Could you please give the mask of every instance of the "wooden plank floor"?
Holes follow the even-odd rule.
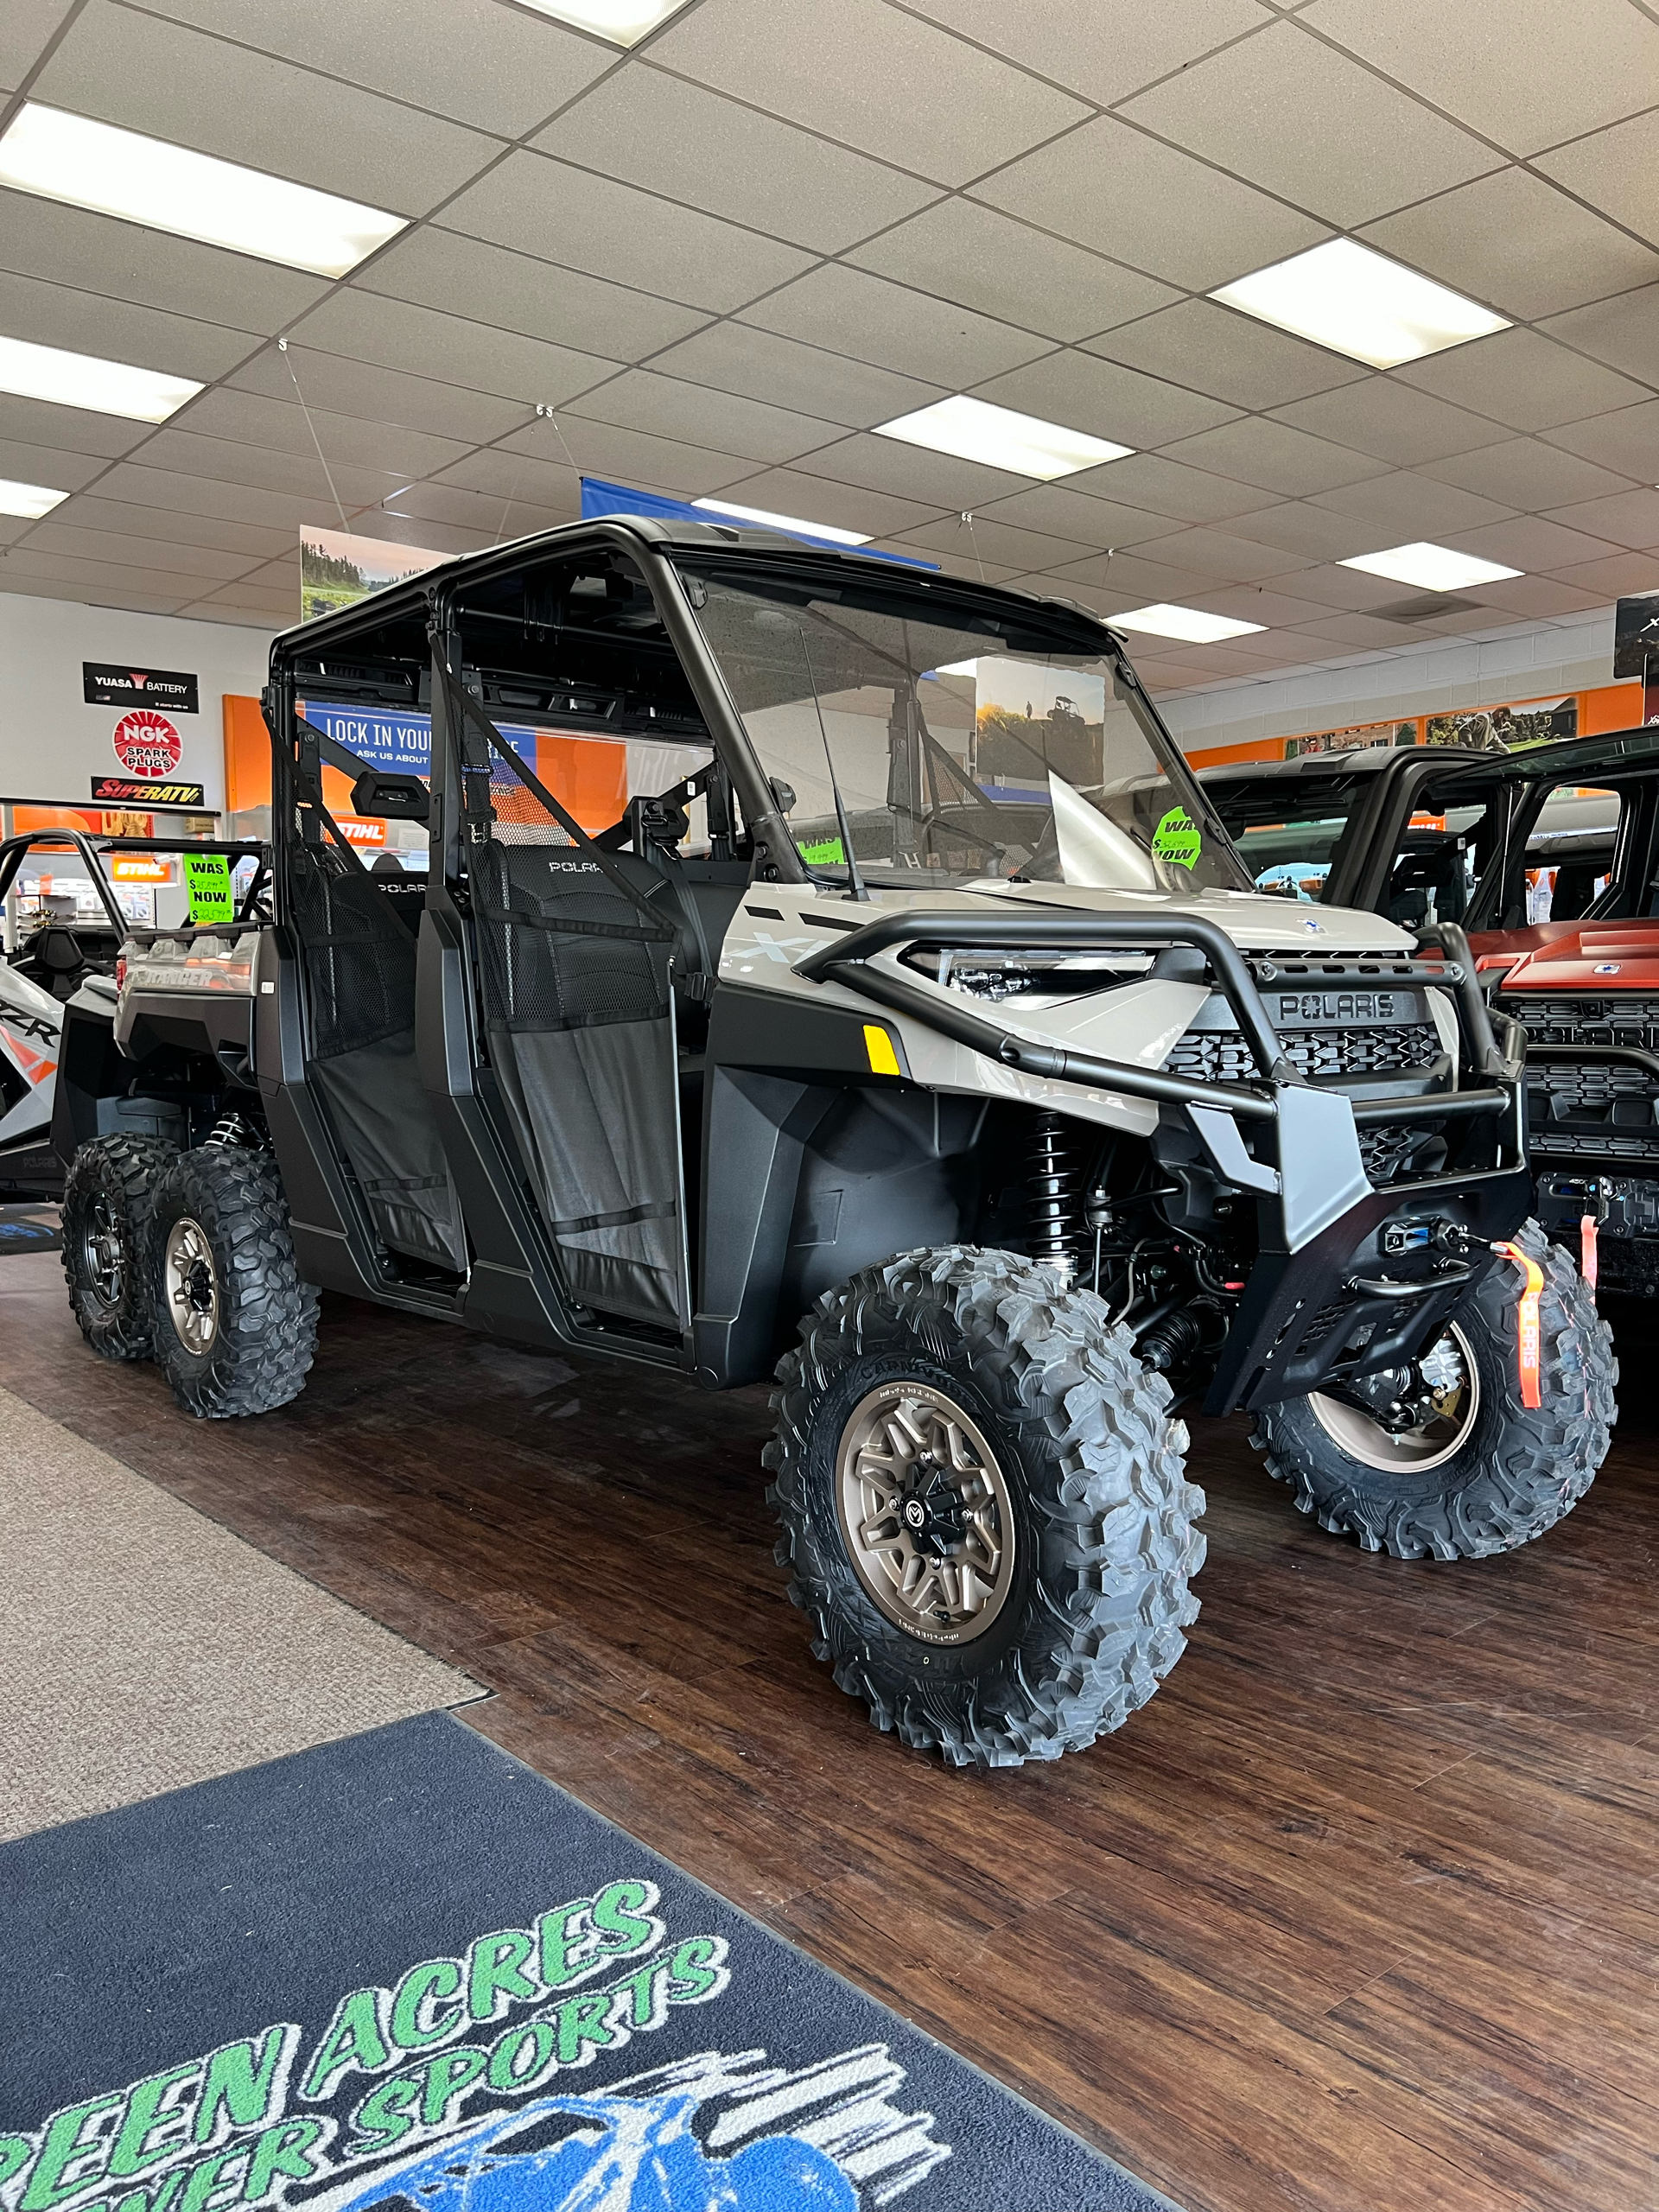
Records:
[[[1170,1682],[1121,1735],[1051,1769],[957,1777],[878,1736],[812,1660],[773,1566],[757,1455],[768,1423],[760,1392],[713,1398],[646,1370],[517,1353],[439,1326],[331,1300],[313,1382],[296,1405],[257,1421],[205,1427],[179,1414],[153,1369],[103,1367],[80,1347],[48,1255],[0,1265],[0,1382],[499,1693],[467,1717],[503,1745],[1065,2120],[1195,2212],[1649,2212],[1659,2199],[1659,1894],[1652,1849],[1659,1785],[1656,1328],[1644,1312],[1624,1314],[1627,1413],[1608,1466],[1580,1510],[1544,1541],[1510,1559],[1453,1568],[1370,1558],[1302,1521],[1261,1473],[1238,1424],[1195,1423],[1193,1470],[1211,1494],[1203,1615]]]

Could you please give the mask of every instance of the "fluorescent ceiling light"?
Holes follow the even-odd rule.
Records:
[[[182,147],[30,102],[22,108],[0,142],[0,184],[264,259],[332,277],[341,276],[405,226],[407,219]]]
[[[1129,454],[1133,449],[963,395],[958,394],[877,427],[875,433],[1046,482]]]
[[[686,3],[686,0],[526,0],[527,4],[550,16],[594,34],[625,48],[634,45]]]
[[[137,420],[161,423],[205,388],[200,383],[116,362],[0,336],[0,391]]]
[[[1220,615],[1165,602],[1108,617],[1110,624],[1135,631],[1198,643],[1213,643],[1262,631],[1266,626],[1234,620]]]
[[[1509,321],[1421,275],[1350,239],[1338,238],[1222,287],[1210,297],[1381,370],[1508,328]]]
[[[0,514],[38,518],[48,513],[69,496],[66,492],[27,483],[0,479]]]
[[[1452,592],[1520,575],[1524,572],[1424,541],[1344,560],[1338,564],[1435,592]]]
[[[871,543],[870,533],[858,533],[704,496],[690,503],[698,508],[791,532],[801,532],[836,544],[860,545]]]

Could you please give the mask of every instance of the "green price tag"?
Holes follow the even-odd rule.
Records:
[[[189,905],[189,920],[192,925],[231,923],[235,918],[229,861],[224,854],[184,854],[183,864]]]
[[[1201,834],[1185,809],[1177,805],[1166,813],[1157,825],[1153,836],[1151,849],[1155,858],[1190,870],[1194,865],[1201,851]]]
[[[799,846],[801,857],[810,865],[844,864],[845,855],[839,836]]]

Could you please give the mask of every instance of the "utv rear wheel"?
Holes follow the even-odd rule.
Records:
[[[150,1209],[160,1177],[177,1154],[175,1146],[151,1136],[116,1135],[91,1140],[75,1152],[66,1178],[60,1217],[62,1257],[71,1308],[89,1346],[101,1357],[112,1361],[136,1361],[151,1355],[151,1318],[143,1259]]]
[[[1204,1560],[1203,1493],[1184,1479],[1185,1427],[1167,1419],[1168,1383],[1143,1369],[1098,1297],[1065,1287],[1055,1271],[1007,1254],[952,1247],[918,1250],[863,1271],[823,1297],[801,1325],[801,1347],[779,1363],[776,1436],[765,1455],[783,1535],[777,1554],[840,1688],[865,1701],[876,1725],[958,1765],[1006,1766],[1085,1747],[1147,1700],[1179,1656],[1198,1605],[1188,1586]]]
[[[178,1156],[156,1192],[149,1238],[149,1277],[154,1314],[154,1355],[183,1408],[199,1417],[222,1418],[266,1412],[289,1401],[302,1389],[315,1352],[319,1294],[299,1276],[280,1179],[269,1155],[205,1147]]]
[[[1324,1393],[1269,1408],[1258,1415],[1254,1440],[1274,1478],[1291,1484],[1297,1506],[1332,1533],[1353,1535],[1363,1548],[1402,1558],[1474,1559],[1514,1549],[1542,1534],[1573,1509],[1592,1484],[1608,1448],[1618,1371],[1610,1333],[1571,1261],[1529,1222],[1516,1241],[1541,1267],[1540,1407],[1529,1410],[1521,1403],[1517,1326],[1521,1276],[1512,1263],[1492,1268],[1413,1374],[1402,1370],[1397,1380],[1402,1402],[1421,1402],[1425,1419],[1397,1430],[1351,1400]]]

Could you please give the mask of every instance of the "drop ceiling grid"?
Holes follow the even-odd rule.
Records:
[[[1247,618],[1253,595],[1275,614],[1268,639],[1156,658],[1176,685],[1422,639],[1422,630],[1380,618],[1343,552],[1425,535],[1527,568],[1528,597],[1473,601],[1467,620],[1568,614],[1659,567],[1659,194],[1647,152],[1659,130],[1659,24],[1630,0],[1574,9],[1573,134],[1553,143],[1527,90],[1547,0],[1463,0],[1459,34],[1488,56],[1484,104],[1422,0],[1315,0],[1294,14],[1253,0],[696,0],[630,56],[502,0],[359,0],[324,33],[304,0],[84,0],[29,12],[48,37],[32,54],[0,35],[0,79],[29,95],[393,207],[411,226],[339,285],[9,193],[0,227],[0,332],[76,346],[202,377],[204,394],[158,429],[0,397],[0,470],[72,493],[48,518],[5,531],[0,582],[22,590],[127,592],[200,614],[290,620],[298,587],[285,529],[338,519],[289,374],[298,373],[351,527],[458,551],[574,514],[576,470],[816,516],[963,570],[1072,594],[1108,613],[1155,595]],[[1383,376],[1211,304],[1202,292],[1283,253],[1348,230],[1481,299],[1522,327]],[[1136,445],[1136,455],[1049,488],[869,436],[874,423],[958,389]],[[1529,258],[1489,213],[1516,191],[1544,212]],[[1319,99],[1325,143],[1299,111]]]

